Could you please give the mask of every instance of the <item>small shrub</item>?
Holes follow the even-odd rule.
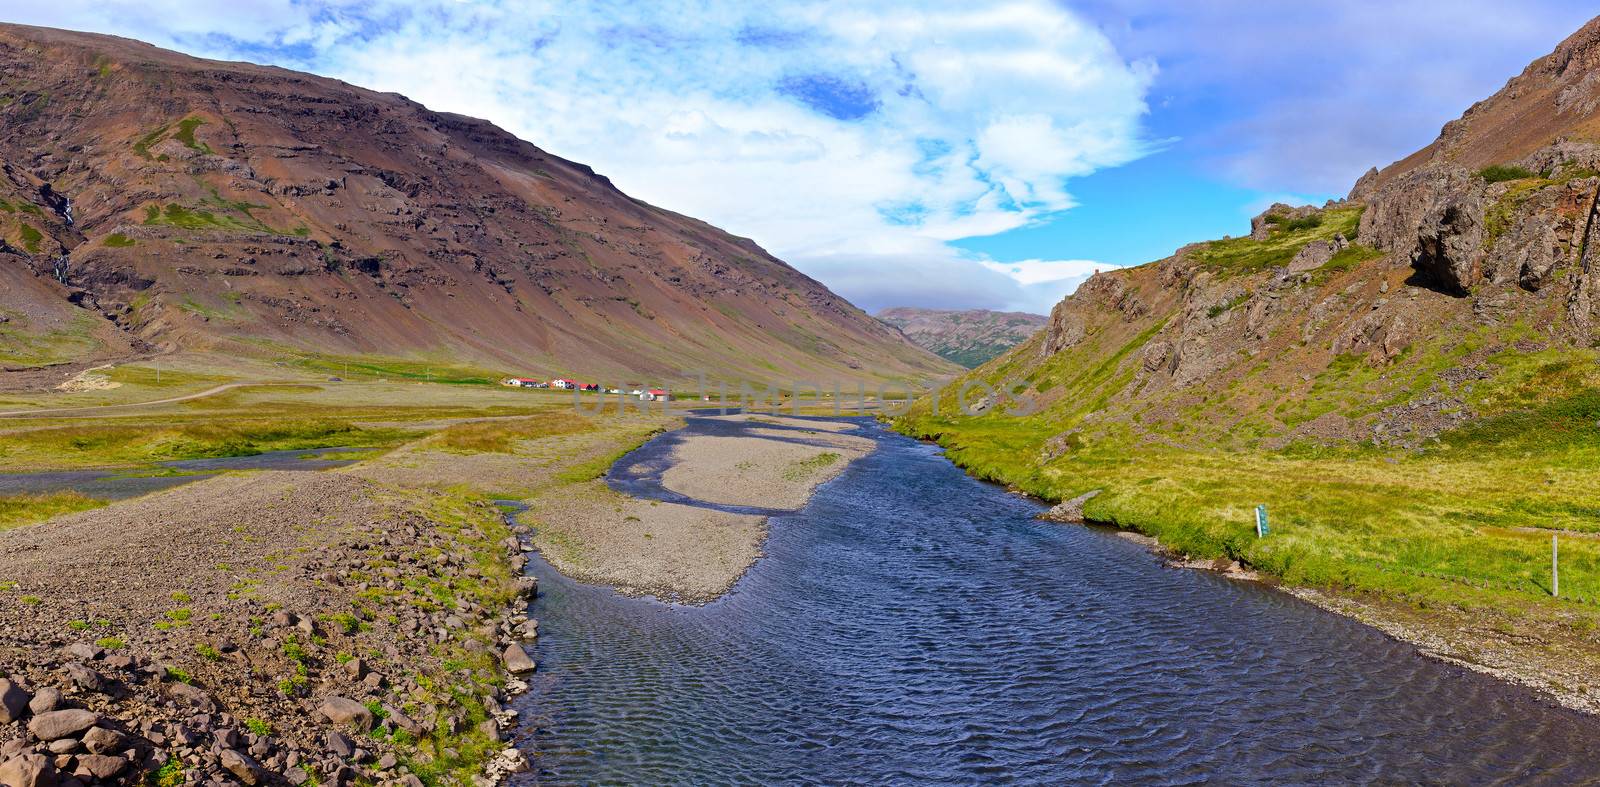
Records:
[[[74,631],[80,631],[87,630],[90,626],[89,622],[85,620],[72,620],[67,623],[68,628]]]
[[[97,639],[94,644],[98,647],[110,650],[117,650],[126,647],[126,643],[118,637],[112,636]]]
[[[180,668],[170,666],[166,667],[167,677],[174,682],[188,684],[192,683],[192,676],[186,671]]]
[[[115,233],[106,237],[102,244],[106,247],[113,248],[123,248],[135,245],[135,240],[121,233]]]
[[[19,600],[21,603],[29,605],[37,605],[41,604],[43,600],[41,597],[34,595],[23,595]]]
[[[259,718],[250,718],[245,720],[244,724],[249,731],[255,735],[264,737],[271,734],[271,727],[269,723]]]
[[[214,647],[205,643],[196,644],[196,653],[208,661],[218,661],[222,658],[222,654]]]
[[[1477,175],[1489,183],[1494,183],[1531,178],[1536,176],[1534,173],[1520,166],[1496,164],[1484,167],[1478,171]]]
[[[174,591],[170,596],[173,601],[184,604],[189,603],[193,601],[193,597],[185,591]]]

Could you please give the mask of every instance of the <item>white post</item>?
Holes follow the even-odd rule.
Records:
[[[1558,534],[1552,534],[1552,595],[1559,598],[1559,575],[1558,552]]]

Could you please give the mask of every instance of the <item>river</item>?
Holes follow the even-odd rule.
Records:
[[[518,705],[538,756],[522,783],[835,784],[1102,783],[1570,783],[1600,779],[1600,721],[1553,705],[1529,692],[1422,656],[1411,646],[1258,584],[1167,567],[1141,547],[1106,530],[1036,521],[1040,505],[970,478],[943,458],[940,450],[861,421],[859,431],[878,440],[879,449],[821,488],[805,510],[772,518],[764,556],[726,597],[702,607],[670,605],[568,580],[538,561],[539,672]],[[659,465],[670,435],[642,448],[618,466],[618,480],[634,494],[650,493],[627,468]],[[739,429],[691,417],[688,429]]]

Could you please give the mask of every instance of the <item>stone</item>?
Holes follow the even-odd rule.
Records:
[[[231,773],[246,785],[256,785],[262,781],[263,773],[260,764],[250,756],[231,749],[223,749],[219,755],[219,761],[222,767]]]
[[[502,656],[502,660],[507,670],[513,673],[524,673],[533,672],[536,668],[536,664],[521,645],[514,644],[507,647]]]
[[[122,734],[98,725],[89,729],[83,736],[83,744],[91,753],[98,754],[114,753],[122,748],[125,740]]]
[[[337,731],[328,731],[326,738],[326,749],[340,758],[348,759],[355,755],[355,745],[351,738]]]
[[[0,764],[0,783],[8,787],[57,787],[59,780],[58,770],[50,759],[38,754],[23,754],[14,757]]]
[[[104,691],[108,687],[108,683],[101,674],[81,663],[68,663],[65,668],[69,678],[75,686],[85,691],[98,692]]]
[[[47,687],[39,690],[28,704],[29,710],[36,715],[60,709],[64,703],[64,698],[60,690],[52,687]]]
[[[96,754],[85,754],[77,757],[77,773],[81,775],[86,774],[100,780],[110,779],[123,771],[129,763],[121,757]]]
[[[317,710],[332,723],[351,726],[362,732],[370,730],[374,721],[372,712],[360,703],[348,698],[337,696],[328,696]]]
[[[209,713],[215,709],[215,704],[207,693],[198,687],[189,684],[176,682],[167,685],[166,693],[170,698],[182,705]]]
[[[69,737],[50,742],[46,747],[52,754],[72,754],[80,751],[81,745],[79,741]]]
[[[1039,519],[1061,522],[1074,523],[1080,523],[1084,521],[1083,507],[1090,500],[1100,494],[1102,490],[1095,489],[1061,503],[1038,515]]]
[[[75,737],[92,727],[99,721],[99,717],[91,711],[78,709],[68,709],[51,711],[37,715],[28,723],[28,730],[37,738],[44,741],[51,741],[67,737]]]
[[[291,766],[283,772],[283,776],[289,783],[298,787],[306,783],[310,780],[310,774],[305,770],[298,766]]]
[[[33,696],[9,679],[0,679],[0,724],[7,724],[21,719],[27,711]]]
[[[70,655],[81,660],[88,661],[99,659],[104,654],[104,650],[95,646],[85,643],[79,642],[68,646],[65,650]]]
[[[405,787],[425,787],[424,783],[418,777],[413,774],[406,774],[401,780],[401,784]]]

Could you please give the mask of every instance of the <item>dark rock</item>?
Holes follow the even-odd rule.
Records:
[[[101,674],[81,663],[68,663],[65,668],[70,680],[79,688],[85,691],[100,692],[107,690],[109,684]]]
[[[326,737],[326,749],[340,758],[349,759],[355,754],[355,744],[350,737],[337,731],[329,731]]]

